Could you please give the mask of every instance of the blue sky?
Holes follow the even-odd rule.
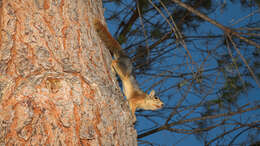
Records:
[[[139,140],[146,140],[156,145],[165,146],[177,145],[178,146],[191,146],[204,145],[193,135],[187,135],[179,134],[172,132],[162,131],[141,139]],[[239,24],[232,26],[232,24],[241,18],[257,10],[257,8],[251,9],[245,9],[241,7],[239,3],[235,3],[237,4],[232,4],[232,7],[228,7],[221,13],[220,8],[214,13],[210,15],[210,19],[211,18],[224,25],[230,27],[236,28],[242,25],[244,20],[245,23],[250,19],[260,18],[260,13],[259,13],[253,17],[249,17],[241,21]],[[152,129],[160,126],[140,116],[137,116],[137,121],[136,128],[140,135],[143,131],[143,129],[150,128]],[[253,102],[259,99],[260,94],[259,89],[253,81],[256,88],[250,89],[249,95],[243,95],[238,103],[244,104],[243,103]],[[209,23],[205,22],[200,27],[200,32],[205,32],[205,36],[210,31],[215,33],[219,31],[219,34],[224,34],[221,30]],[[178,101],[180,95],[173,90],[168,92],[168,95],[173,95],[171,96],[175,97],[169,100],[165,96],[167,95],[163,94],[160,98],[169,105],[174,105],[174,102]],[[112,23],[108,21],[108,25],[109,29],[112,34],[116,31],[118,24]],[[150,82],[145,82],[147,83],[140,86],[143,88],[148,87],[154,80]],[[164,120],[161,118],[154,118],[155,121],[159,123],[161,122],[164,123]],[[188,94],[189,99],[194,99],[194,103],[197,97],[193,97],[193,94]],[[137,115],[144,114],[151,111],[144,111],[146,112],[137,113]],[[114,6],[109,6],[105,5],[110,9],[117,8]],[[203,48],[203,43],[199,43],[198,46]],[[146,81],[146,79],[141,78],[137,81]],[[170,62],[177,61],[172,58],[172,60],[167,60]],[[196,59],[199,59],[199,56],[192,56]],[[209,62],[210,66],[214,62]],[[217,134],[217,130],[216,133],[211,133],[212,135]],[[242,135],[240,140],[244,140]],[[167,87],[167,83],[163,85]],[[166,115],[168,113],[161,113]],[[254,112],[250,114],[255,114]],[[234,132],[234,134],[236,133],[238,132]],[[106,10],[105,15],[106,17]]]

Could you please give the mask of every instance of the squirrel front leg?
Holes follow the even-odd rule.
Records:
[[[125,75],[119,65],[117,60],[112,60],[112,62],[111,66],[116,72],[119,76],[121,79],[122,80],[127,79],[128,77],[128,75]],[[128,101],[131,112],[132,115],[134,119],[133,118],[135,124],[136,119],[135,113],[136,107],[136,105],[131,99],[129,100]]]
[[[136,108],[136,104],[135,104],[130,100],[128,100],[128,101],[133,118],[135,124],[136,120],[136,118],[135,114]]]

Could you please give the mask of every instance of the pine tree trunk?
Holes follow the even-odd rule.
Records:
[[[0,68],[0,145],[110,145],[136,145],[136,131],[134,130],[128,106],[122,95],[114,74],[110,69],[111,57],[108,51],[104,48],[93,27],[92,22],[93,18],[99,18],[103,20],[103,12],[101,0],[0,0]]]

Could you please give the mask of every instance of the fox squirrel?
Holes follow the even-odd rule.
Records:
[[[123,87],[123,91],[125,96],[128,101],[132,114],[135,123],[136,119],[135,113],[136,109],[153,110],[159,109],[163,107],[163,103],[159,98],[155,96],[155,91],[153,90],[148,94],[144,92],[140,89],[134,76],[132,72],[133,68],[132,63],[130,58],[125,54],[120,45],[112,36],[107,29],[99,20],[95,19],[94,20],[94,26],[97,33],[100,38],[104,43],[107,48],[109,49],[112,54],[114,58],[111,65],[112,67],[116,72],[119,76],[122,81]]]

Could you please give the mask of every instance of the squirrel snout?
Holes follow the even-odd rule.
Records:
[[[161,105],[161,109],[164,105],[164,103],[161,103],[160,107]]]

